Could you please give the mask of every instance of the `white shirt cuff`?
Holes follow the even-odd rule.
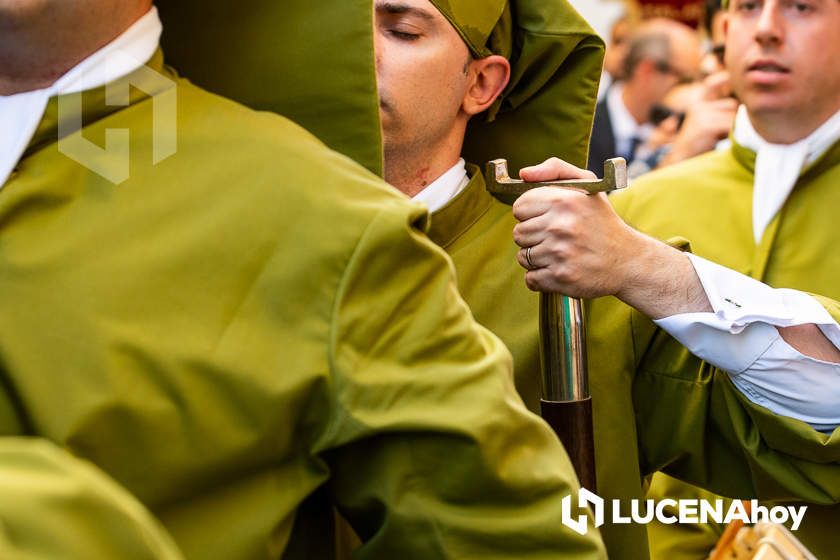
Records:
[[[808,294],[792,289],[775,289],[754,279],[688,253],[714,312],[678,314],[654,321],[658,326],[669,333],[696,356],[729,373],[736,387],[752,401],[778,414],[803,420],[822,432],[840,425],[840,364],[824,362],[803,355],[784,341],[776,328],[815,323],[834,345],[840,349],[840,326],[820,303]]]

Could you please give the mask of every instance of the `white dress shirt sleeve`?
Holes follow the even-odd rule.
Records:
[[[825,362],[803,355],[784,341],[776,328],[814,323],[836,347],[840,348],[840,326],[817,300],[804,292],[788,289],[775,289],[754,279],[696,256],[689,255],[714,312],[678,314],[654,321],[695,355],[730,374],[733,384],[750,400],[778,414],[804,421],[819,431],[830,432],[840,425],[840,364]]]

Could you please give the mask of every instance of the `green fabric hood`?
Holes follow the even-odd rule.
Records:
[[[286,0],[281,3],[267,3],[255,0],[159,0],[158,5],[164,24],[163,46],[168,60],[187,77],[206,88],[259,109],[269,110],[288,116],[320,137],[324,142],[381,175],[382,152],[373,48],[373,2],[369,0],[339,0],[314,4],[307,0]],[[555,155],[581,166],[585,166],[604,49],[603,42],[566,0],[430,0],[457,30],[475,57],[501,53],[512,62],[511,82],[495,105],[470,122],[464,148],[465,159],[477,163],[500,157],[508,158],[512,171]]]
[[[373,8],[371,0],[336,0],[316,3],[309,0],[156,0],[164,28],[162,43],[166,61],[199,86],[254,108],[282,114],[306,128],[332,148],[351,157],[375,173],[381,176],[382,154],[372,35]]]

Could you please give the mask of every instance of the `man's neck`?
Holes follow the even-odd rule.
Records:
[[[809,136],[840,110],[840,106],[817,113],[810,114],[806,111],[784,111],[774,112],[748,111],[750,120],[756,132],[767,142],[774,144],[793,144]]]
[[[93,13],[80,14],[75,2],[57,3],[63,8],[54,10],[61,13],[47,15],[39,14],[31,17],[22,22],[0,21],[0,95],[6,96],[49,87],[70,69],[120,35],[148,11],[151,3],[127,2],[116,14],[108,13],[108,17]],[[0,18],[14,17],[0,13]],[[78,29],[84,29],[86,33],[80,33]]]
[[[26,40],[19,40],[16,45],[10,45],[6,42],[15,40],[6,36],[0,43],[0,95],[6,96],[46,88],[53,84],[56,80],[68,70],[84,59],[85,54],[76,54],[70,55],[70,50],[63,53],[51,52],[47,49],[29,48]]]
[[[454,165],[460,159],[460,143],[455,150],[438,150],[431,152],[396,153],[386,148],[385,153],[384,177],[386,181],[409,197],[413,197],[420,192]]]
[[[635,82],[625,82],[621,98],[623,103],[627,110],[634,119],[637,125],[641,125],[647,122],[649,118],[651,108],[651,104],[646,101],[644,91],[640,96],[636,90],[638,86]]]

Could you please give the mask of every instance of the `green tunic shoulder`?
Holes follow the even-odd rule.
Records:
[[[598,532],[582,536],[562,527],[562,497],[578,489],[571,465],[549,428],[526,410],[511,384],[509,354],[495,337],[474,322],[457,291],[448,257],[424,235],[427,213],[350,160],[326,149],[318,140],[284,118],[253,111],[202,91],[164,68],[158,55],[150,64],[170,79],[177,98],[177,153],[154,164],[153,113],[157,96],[134,91],[129,107],[107,107],[103,88],[82,95],[83,138],[101,143],[108,129],[128,129],[131,137],[130,176],[118,186],[63,153],[56,141],[58,110],[54,99],[29,149],[0,194],[0,357],[0,435],[38,435],[95,464],[157,516],[187,558],[308,558],[329,556],[334,502],[366,542],[358,558],[432,558],[460,554],[488,558],[548,558],[562,550],[574,558],[603,558]]]

